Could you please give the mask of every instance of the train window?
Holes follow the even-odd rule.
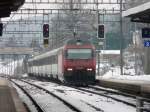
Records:
[[[53,63],[53,59],[51,55],[50,60],[51,58],[51,65]]]
[[[92,57],[95,57],[96,55],[96,53],[93,49],[92,53]]]
[[[88,59],[92,58],[92,49],[68,49],[67,54],[67,56],[68,54],[67,59]]]
[[[33,61],[33,67],[35,65],[35,61]]]
[[[58,56],[57,55],[55,56],[56,60],[55,62],[57,65],[58,61]]]
[[[53,56],[53,64],[55,64],[56,60],[56,58],[57,57]]]
[[[49,63],[48,58],[45,58],[41,59],[41,60],[40,64],[45,65],[47,65]]]
[[[47,65],[47,58],[44,58],[43,63],[43,65]]]
[[[46,65],[50,64],[50,58],[48,56],[45,60]]]
[[[44,57],[44,59],[40,59],[40,65],[44,65],[45,59]]]
[[[51,56],[52,61],[52,65],[54,62],[54,56]]]
[[[51,57],[48,57],[48,63],[51,64]]]
[[[57,58],[55,54],[54,59],[54,64],[58,63],[57,62]]]
[[[50,64],[54,64],[55,60],[55,57],[54,56],[50,56],[49,58],[50,62]]]

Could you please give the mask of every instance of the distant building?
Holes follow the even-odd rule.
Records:
[[[136,26],[139,25],[142,27],[139,28],[140,30],[145,27],[149,27],[150,19],[150,12],[149,14],[150,8],[150,0],[127,0],[127,5],[126,9],[128,10],[124,11],[123,12],[122,16],[125,17],[129,17],[132,22],[136,22]],[[150,62],[150,49],[146,47],[145,47],[140,54],[142,53],[143,59],[145,60],[140,59],[144,62],[143,67],[144,65],[144,70],[145,74],[150,74],[150,68],[149,70]],[[136,58],[135,60],[137,62],[136,60],[141,60]],[[138,51],[139,53],[139,50],[137,50],[134,52]],[[145,25],[146,26],[141,26],[143,25],[141,24]]]
[[[134,44],[132,45],[131,45],[127,48],[125,49],[123,54],[124,58],[124,64],[126,68],[135,69],[135,73],[137,74],[141,74],[142,71],[143,73],[144,59],[144,53],[143,48],[142,48],[139,46],[135,46],[135,44]]]
[[[99,52],[100,56],[100,63],[109,63],[111,65],[119,65],[120,57],[120,50],[100,50],[100,53]],[[97,57],[98,57],[98,53],[99,51],[97,51]],[[98,58],[97,58],[97,62],[98,62]]]

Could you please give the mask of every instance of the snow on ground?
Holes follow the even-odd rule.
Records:
[[[20,85],[26,90],[27,90],[29,94],[33,97],[36,102],[38,102],[38,103],[42,108],[43,110],[44,108],[45,112],[75,112],[70,109],[70,108],[63,104],[64,103],[60,101],[56,98],[50,95],[44,91],[36,88],[26,83],[20,81],[14,80],[14,81]]]
[[[28,97],[16,86],[13,84],[13,85],[16,89],[19,94],[19,96],[23,102],[24,103],[27,105],[28,109],[32,112],[38,112],[36,108],[32,103]]]
[[[13,61],[5,65],[1,64],[0,65],[0,74],[11,75],[9,76],[15,75],[15,71],[17,67],[22,67],[23,59],[20,59],[22,60]]]
[[[119,98],[121,100],[131,103],[136,105],[136,99],[129,97],[116,94],[108,93],[107,94],[107,95],[117,99]],[[97,86],[95,85],[96,88],[105,89],[103,90],[108,90],[116,92],[118,92],[118,90],[116,90],[108,88],[107,89],[103,87]],[[89,90],[94,91],[101,94],[105,94],[107,92],[103,91],[98,91],[94,89],[85,88],[87,89],[85,90]],[[83,89],[85,89],[84,87]]]
[[[81,108],[79,109],[84,111],[82,112],[95,112],[99,111],[102,112],[99,110],[95,110],[94,108],[94,110],[90,107],[95,107],[102,110],[102,111],[107,112],[118,112],[116,111],[123,112],[136,112],[136,109],[132,107],[131,107],[119,102],[117,102],[109,98],[104,97],[96,95],[89,93],[88,93],[71,88],[67,87],[66,87],[59,85],[48,82],[46,82],[48,83],[43,85],[43,82],[33,82],[36,84],[50,91],[51,91],[55,94],[62,97],[64,100],[64,98],[69,102],[74,105],[75,105],[79,108]]]
[[[145,81],[150,81],[150,75],[140,74],[142,75],[135,75],[135,71],[132,67],[132,69],[124,69],[124,73],[129,74],[130,75],[120,75],[120,67],[118,66],[114,67],[111,67],[109,71],[107,72],[102,76],[97,76],[98,80],[99,78],[110,79],[117,79],[126,80],[130,80]]]

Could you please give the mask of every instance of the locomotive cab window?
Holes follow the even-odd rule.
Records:
[[[70,59],[91,59],[92,57],[92,49],[68,49],[67,52],[67,57],[65,58]]]

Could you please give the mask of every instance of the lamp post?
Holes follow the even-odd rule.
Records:
[[[123,25],[122,12],[123,7],[122,6],[122,0],[120,0],[120,41],[121,39],[120,46],[120,72],[122,76],[123,74]]]
[[[100,74],[100,45],[97,47],[99,48],[98,51],[98,65],[97,70],[98,68],[97,73],[98,77]],[[100,23],[99,10],[98,5],[99,7],[98,0],[97,1],[96,5],[97,7],[97,13],[96,11],[97,15],[97,33],[98,31],[98,26]],[[98,38],[98,33],[97,36]]]

